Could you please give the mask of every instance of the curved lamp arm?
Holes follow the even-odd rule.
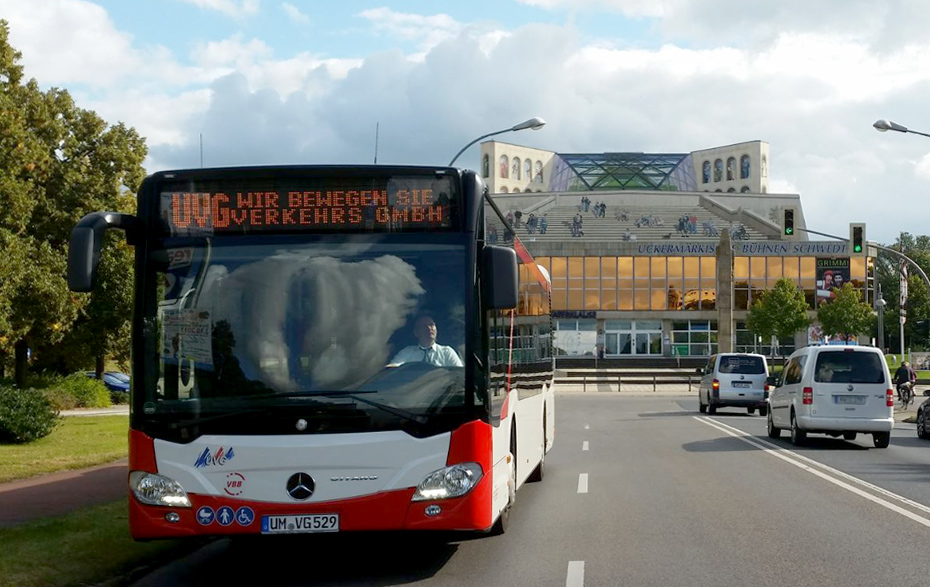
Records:
[[[546,124],[544,120],[538,117],[535,117],[509,128],[485,134],[473,140],[460,149],[452,159],[448,165],[451,167],[463,152],[476,143],[486,138],[507,132],[523,130],[528,128],[536,131]]]

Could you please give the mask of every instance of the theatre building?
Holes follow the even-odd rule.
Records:
[[[756,141],[686,153],[557,153],[489,140],[482,145],[480,170],[496,204],[507,217],[520,240],[551,276],[556,354],[610,358],[645,357],[702,357],[719,351],[771,352],[771,340],[761,340],[746,328],[747,310],[757,297],[781,278],[790,278],[804,291],[812,318],[818,305],[831,299],[833,288],[847,281],[862,291],[863,299],[871,304],[873,281],[869,247],[855,254],[848,242],[824,238],[810,239],[799,194],[768,194],[768,144]],[[777,354],[787,354],[820,338],[816,327],[778,343]],[[488,239],[505,245],[510,233],[499,223],[488,222]],[[786,215],[793,224],[792,234],[785,234]]]

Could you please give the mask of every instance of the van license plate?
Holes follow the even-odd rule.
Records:
[[[751,387],[751,382],[732,382],[732,386],[735,388],[747,388]]]
[[[833,396],[835,404],[844,405],[864,405],[866,401],[866,396],[856,395],[835,395]]]
[[[262,515],[261,533],[267,534],[339,532],[340,520],[338,514],[310,514],[306,515]]]

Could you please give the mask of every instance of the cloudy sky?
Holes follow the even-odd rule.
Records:
[[[548,123],[544,129],[503,136],[502,140],[561,152],[683,152],[751,140],[770,143],[771,192],[800,193],[809,229],[846,236],[849,222],[868,221],[868,239],[890,244],[901,231],[930,235],[930,137],[873,130],[873,121],[886,118],[919,131],[930,132],[930,2],[921,0],[531,0],[282,2],[277,0],[0,0],[0,16],[10,23],[12,44],[22,52],[27,74],[45,87],[67,87],[82,107],[93,109],[110,122],[122,121],[137,128],[150,146],[147,170],[200,166],[200,136],[205,166],[276,163],[371,163],[379,125],[378,163],[445,164],[458,149],[476,136],[540,115]],[[478,168],[477,148],[471,149],[458,163]]]

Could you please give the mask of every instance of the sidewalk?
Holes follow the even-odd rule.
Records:
[[[58,516],[83,507],[115,501],[127,495],[128,459],[123,459],[117,462],[85,469],[53,473],[27,479],[0,484],[0,529],[47,517]]]
[[[88,416],[111,415],[129,415],[129,408],[128,404],[122,404],[120,405],[113,406],[106,408],[81,408],[69,410],[64,410],[60,412],[60,416]]]

